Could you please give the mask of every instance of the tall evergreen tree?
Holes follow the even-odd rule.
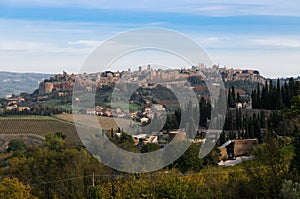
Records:
[[[228,92],[227,99],[228,107],[231,108],[232,108],[233,100],[231,93],[231,89],[229,87]]]
[[[297,94],[296,93],[295,81],[293,77],[292,76],[289,80],[289,84],[288,82],[290,93],[290,99]]]
[[[256,96],[257,94],[256,98],[257,102],[257,108],[262,108],[261,97],[260,84],[258,83],[257,87],[257,91]]]
[[[231,93],[234,105],[235,105],[235,104],[237,101],[236,95],[235,88],[233,85],[232,88]]]
[[[276,96],[277,104],[276,102],[277,106],[277,109],[280,110],[284,108],[283,99],[283,97],[281,91],[280,83],[280,79],[278,77],[277,84],[276,92]]]
[[[257,93],[256,89],[254,89],[251,94],[252,103],[252,107],[255,109],[259,108],[258,103],[257,97]]]

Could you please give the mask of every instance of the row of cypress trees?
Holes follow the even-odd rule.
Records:
[[[257,89],[253,90],[251,95],[252,101],[252,107],[255,109],[279,110],[281,110],[285,108],[289,108],[291,105],[291,99],[298,94],[298,91],[300,88],[299,82],[295,81],[296,80],[292,77],[287,81],[285,81],[283,85],[280,84],[280,80],[278,79],[276,84],[274,84],[272,80],[266,81],[264,86],[261,89],[259,84],[257,85]]]

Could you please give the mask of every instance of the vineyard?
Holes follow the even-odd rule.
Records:
[[[116,129],[119,127],[118,124],[121,126],[126,126],[125,124],[131,123],[130,122],[130,120],[121,118],[105,117],[101,116],[97,116],[97,117],[97,119],[101,128],[102,129],[107,131],[112,129],[110,128]],[[96,116],[92,115],[79,115],[79,117],[77,117],[76,122],[85,126],[93,127],[97,128],[93,122],[93,118],[96,117]],[[72,114],[59,114],[61,115],[56,115],[54,116],[55,118],[60,119],[67,122],[74,123],[74,119]],[[80,119],[81,117],[82,119],[82,120]]]
[[[81,139],[77,136],[75,125],[71,123],[60,120],[50,117],[9,117],[7,118],[0,118],[0,135],[4,135],[0,139],[2,139],[10,135],[15,136],[17,135],[22,136],[28,135],[28,137],[32,136],[39,137],[45,137],[46,134],[60,132],[66,135],[66,141],[71,142],[77,142]]]
[[[66,141],[70,143],[76,143],[80,142],[80,138],[77,134],[72,114],[63,114],[59,115],[56,115],[52,117],[44,116],[20,116],[4,117],[0,117],[0,146],[12,139],[21,139],[27,142],[41,143],[44,138],[46,134],[60,132],[66,135]],[[117,125],[114,118],[110,117],[97,117],[97,118],[102,129],[108,131],[112,128],[116,129]],[[84,119],[80,124],[80,119],[79,121],[80,127],[85,129],[91,127],[97,131],[95,124],[86,122],[87,121],[91,121],[94,116],[90,115],[83,115]],[[119,124],[128,122],[128,120],[124,119],[115,119]]]

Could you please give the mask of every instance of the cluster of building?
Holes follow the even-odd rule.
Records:
[[[252,109],[252,107],[251,100],[250,102],[246,102],[240,103],[242,102],[236,103],[236,108],[239,109]]]
[[[45,79],[44,81],[40,83],[39,88],[39,94],[42,95],[50,93],[54,91],[70,91],[73,89],[74,83],[76,76],[75,74],[68,74],[64,71],[62,74],[58,74],[53,77],[48,78],[50,79]]]
[[[255,70],[246,70],[229,68],[223,67],[225,68],[218,68],[219,71],[222,76],[222,77],[225,82],[232,81],[246,81],[262,83],[262,85],[265,81],[264,77],[260,75],[259,71]]]
[[[6,97],[7,103],[4,109],[4,110],[8,111],[17,110],[19,112],[26,111],[24,110],[30,111],[30,107],[23,106],[25,102],[25,99],[21,97],[16,97],[11,95],[7,95]]]
[[[74,85],[75,79],[77,84],[83,88],[88,91],[98,87],[98,88],[106,85],[110,86],[115,84],[119,82],[122,77],[122,81],[128,83],[137,83],[140,85],[151,87],[158,83],[165,82],[172,84],[184,84],[187,78],[191,76],[199,76],[203,79],[208,78],[211,80],[214,78],[218,78],[221,77],[217,75],[214,77],[213,72],[216,71],[220,74],[225,82],[230,81],[246,81],[244,80],[255,82],[264,83],[265,80],[263,76],[260,75],[259,71],[255,70],[248,70],[224,68],[220,68],[215,65],[211,68],[206,68],[203,64],[198,66],[194,66],[188,69],[183,68],[181,69],[170,69],[166,70],[158,69],[152,69],[149,64],[145,70],[140,65],[138,71],[132,71],[129,68],[128,71],[116,72],[107,71],[89,74],[68,74],[64,72],[41,82],[39,86],[39,93],[43,95],[55,91],[62,92],[61,96],[64,95],[63,91],[72,91]]]
[[[142,134],[134,135],[132,136],[135,144],[137,146],[145,145],[151,143],[157,144],[161,147],[163,147],[165,146],[172,141],[183,141],[187,140],[186,132],[182,131],[171,131],[169,132],[158,132],[153,135]]]
[[[135,121],[140,122],[143,124],[148,124],[154,117],[156,113],[157,117],[165,113],[165,107],[163,105],[159,104],[151,104],[151,107],[148,105],[145,109],[144,111],[137,111],[130,113],[130,115],[131,119]]]
[[[253,147],[258,145],[258,139],[241,139],[239,140],[230,140],[226,142],[218,148],[220,149],[221,153],[220,160],[232,160],[237,157],[244,156],[248,156],[251,154]],[[132,136],[134,140],[136,146],[144,145],[151,143],[157,144],[161,147],[165,146],[172,141],[183,141],[188,140],[187,136],[185,131],[175,130],[168,132],[159,132],[153,135],[141,134]],[[213,137],[217,135],[213,133],[210,135],[208,130],[202,129],[198,129],[197,136],[193,139],[189,140],[193,143],[204,143],[208,139],[218,140]]]
[[[129,68],[128,71],[117,72],[113,72],[109,71],[87,74],[86,73],[77,75],[73,74],[68,74],[64,72],[41,82],[39,86],[39,94],[43,95],[50,93],[54,91],[58,92],[62,92],[63,96],[65,91],[72,91],[74,86],[74,82],[76,81],[76,86],[82,87],[84,91],[92,91],[96,88],[100,88],[103,86],[107,86],[114,85],[122,79],[122,82],[127,83],[138,83],[139,86],[152,87],[162,82],[166,82],[169,84],[184,85],[184,84],[189,76],[201,76],[202,78],[206,78],[204,74],[200,71],[204,68],[198,67],[193,67],[190,69],[170,69],[166,70],[158,69],[153,70],[149,64],[145,70],[140,66],[138,71],[132,71]]]
[[[120,107],[115,108],[114,110],[111,108],[104,108],[100,106],[96,106],[95,108],[86,108],[84,112],[83,113],[90,115],[104,116],[111,117],[113,117],[112,116],[121,118],[125,117],[129,115],[129,111],[128,110],[124,110]]]
[[[108,108],[104,108],[101,106],[97,106],[94,108],[85,108],[83,112],[80,113],[82,113],[90,115],[105,116],[109,117],[124,118],[130,118],[135,121],[138,122],[148,124],[154,117],[156,113],[158,117],[161,113],[164,113],[165,109],[163,105],[159,104],[151,104],[151,107],[146,107],[144,111],[135,111],[131,112],[127,109],[123,109],[120,107]]]

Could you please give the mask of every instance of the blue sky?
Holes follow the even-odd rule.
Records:
[[[118,33],[135,28],[152,27],[169,28],[183,33],[200,44],[207,52],[214,62],[224,66],[236,68],[254,68],[260,70],[262,74],[269,77],[294,76],[300,76],[300,2],[289,0],[285,1],[271,0],[234,1],[224,0],[167,0],[163,1],[153,0],[126,1],[122,0],[91,0],[87,1],[81,0],[70,1],[66,0],[55,1],[45,0],[0,0],[0,28],[1,32],[0,45],[0,70],[11,71],[56,73],[65,70],[69,72],[77,72],[84,61],[93,50],[103,41]]]

